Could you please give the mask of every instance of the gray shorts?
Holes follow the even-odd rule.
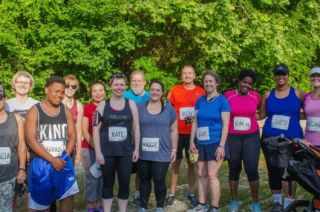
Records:
[[[101,200],[102,196],[102,177],[98,178],[98,179],[93,176],[90,171],[90,166],[96,162],[95,153],[96,152],[92,149],[82,148],[83,167],[84,169],[84,190],[85,200],[89,201],[90,202],[94,202],[98,200]]]
[[[12,206],[14,197],[14,190],[15,186],[16,178],[11,179],[11,180],[3,182],[0,183],[0,211],[9,212],[13,211],[12,210]]]

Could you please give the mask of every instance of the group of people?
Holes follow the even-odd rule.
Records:
[[[121,73],[113,74],[109,81],[111,95],[107,100],[104,82],[94,82],[90,87],[92,101],[84,106],[76,98],[79,82],[75,76],[69,75],[62,78],[55,76],[50,77],[45,84],[45,98],[40,102],[29,97],[34,85],[33,77],[27,72],[16,72],[11,85],[15,96],[8,100],[4,87],[0,85],[0,166],[0,211],[11,211],[14,203],[15,187],[27,180],[28,184],[28,206],[30,211],[55,211],[55,201],[60,200],[60,211],[73,211],[73,197],[79,191],[73,165],[81,164],[84,169],[84,192],[87,212],[102,211],[111,211],[116,175],[118,183],[118,211],[125,212],[128,206],[130,180],[132,173],[136,173],[134,198],[139,205],[139,212],[148,211],[149,199],[153,182],[157,212],[164,211],[165,206],[172,207],[175,203],[180,166],[184,155],[187,160],[188,200],[192,207],[191,211],[219,211],[220,191],[219,171],[224,160],[228,160],[231,199],[227,212],[238,212],[241,206],[238,196],[239,177],[243,166],[249,182],[252,200],[249,209],[254,212],[262,211],[259,202],[259,159],[261,146],[266,160],[269,184],[274,204],[272,210],[276,211],[284,208],[293,201],[295,193],[295,185],[290,193],[288,187],[288,179],[283,176],[284,170],[270,163],[271,157],[270,153],[261,140],[282,134],[289,138],[302,138],[306,142],[319,147],[320,143],[317,139],[320,134],[320,67],[312,67],[309,78],[314,90],[306,94],[289,85],[289,69],[284,63],[274,67],[275,87],[261,98],[258,92],[253,89],[257,76],[253,71],[244,70],[239,73],[237,87],[222,94],[218,93],[218,87],[221,82],[217,73],[209,70],[204,72],[201,77],[202,86],[197,86],[194,82],[196,75],[195,68],[189,64],[181,68],[181,84],[174,86],[165,99],[165,85],[159,80],[152,80],[149,84],[149,91],[145,91],[146,79],[143,71],[133,71],[130,76],[130,89],[126,91],[127,81],[126,75]],[[167,196],[166,175],[171,166],[169,193]],[[304,135],[299,121],[306,118],[307,124]],[[266,118],[261,135],[257,121]],[[196,174],[198,178],[198,194],[195,193]],[[95,175],[97,170],[101,170],[101,176]],[[210,200],[206,199],[210,190]]]

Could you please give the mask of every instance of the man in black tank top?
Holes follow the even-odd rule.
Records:
[[[45,100],[32,107],[28,112],[26,118],[25,131],[27,144],[31,150],[31,157],[29,179],[29,207],[31,210],[48,210],[52,201],[57,200],[61,200],[60,205],[60,211],[68,212],[73,210],[73,195],[79,191],[74,174],[72,160],[69,156],[72,152],[75,146],[76,138],[75,126],[73,121],[71,112],[61,104],[64,97],[65,85],[63,79],[59,77],[53,76],[48,79],[46,83],[45,90],[46,95]]]

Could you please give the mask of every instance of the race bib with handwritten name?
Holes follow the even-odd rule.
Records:
[[[320,117],[308,117],[307,120],[307,129],[310,131],[320,132]]]
[[[290,117],[289,116],[279,115],[274,115],[272,116],[271,127],[273,128],[283,130],[288,130],[290,121]]]
[[[185,120],[186,117],[191,117],[189,116],[193,117],[195,114],[194,108],[192,107],[181,107],[180,110],[180,120]]]
[[[0,165],[7,165],[11,163],[11,149],[8,147],[0,147]]]
[[[233,121],[234,127],[235,130],[244,131],[249,130],[251,126],[251,119],[246,117],[234,117],[234,123]]]
[[[196,136],[199,141],[203,141],[210,140],[209,129],[209,127],[201,127],[197,128]]]
[[[58,141],[46,140],[41,143],[42,145],[47,151],[50,154],[54,157],[58,157],[62,155],[62,154],[66,149],[66,143],[63,141]]]
[[[109,141],[114,142],[121,142],[126,140],[127,138],[127,128],[125,127],[109,127]]]
[[[143,137],[142,140],[142,151],[149,152],[158,152],[159,150],[159,145],[160,145],[159,143],[160,139],[158,138],[153,138]]]

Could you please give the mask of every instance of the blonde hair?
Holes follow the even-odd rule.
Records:
[[[28,72],[24,71],[18,71],[13,77],[11,82],[11,86],[13,90],[14,88],[14,84],[17,78],[21,77],[22,76],[26,78],[29,78],[31,81],[31,85],[30,92],[33,89],[34,85],[34,79],[32,75]]]
[[[79,83],[77,77],[74,75],[69,74],[71,75],[66,75],[63,79],[65,80],[63,81],[71,80],[76,82],[79,87]]]

